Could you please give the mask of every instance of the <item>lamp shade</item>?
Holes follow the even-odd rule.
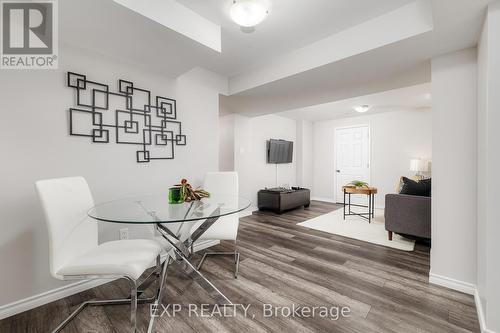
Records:
[[[428,170],[428,165],[429,165],[428,161],[419,159],[412,159],[410,162],[410,171],[419,172],[427,172]]]

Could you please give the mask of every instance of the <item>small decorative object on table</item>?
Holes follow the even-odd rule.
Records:
[[[177,204],[185,202],[181,195],[181,188],[179,187],[170,187],[169,190],[168,199],[170,204]]]
[[[189,202],[201,199],[205,197],[210,197],[210,193],[200,188],[195,189],[190,185],[186,179],[182,179],[180,184],[178,184],[173,187],[169,189],[169,203],[176,203]]]
[[[357,180],[353,180],[348,184],[344,187],[352,187],[363,188],[367,188],[369,187],[367,182]]]

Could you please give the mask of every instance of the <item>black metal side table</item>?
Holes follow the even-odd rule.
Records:
[[[343,219],[345,220],[346,216],[359,216],[366,219],[371,223],[371,219],[374,218],[374,203],[375,195],[378,191],[377,188],[371,187],[356,187],[344,186],[343,189],[344,198],[343,207]],[[356,213],[351,210],[351,194],[356,194],[367,195],[368,199],[368,206],[360,205],[352,205],[357,207],[368,208],[368,212],[364,213]],[[346,197],[349,200],[346,204]],[[346,206],[348,207],[347,212],[346,211]]]

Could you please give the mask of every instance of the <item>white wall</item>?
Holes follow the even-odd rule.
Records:
[[[410,111],[398,111],[327,121],[315,122],[313,129],[314,154],[313,159],[313,197],[329,200],[334,200],[335,178],[335,129],[341,127],[369,124],[370,128],[371,148],[371,184],[380,190],[376,196],[375,206],[383,207],[386,194],[395,192],[396,186],[401,176],[414,176],[409,169],[411,159],[417,157],[431,159],[432,153],[432,117],[430,109]]]
[[[476,198],[477,194],[476,177],[477,122],[476,111],[477,106],[476,91],[476,49],[469,49],[432,59],[433,131],[433,173],[431,282],[455,281],[466,291],[473,289],[476,282],[476,223],[477,219]]]
[[[235,115],[235,127],[234,131],[235,135],[234,147],[235,151],[235,159],[234,163],[235,169],[239,174],[240,184],[240,195],[251,200],[253,205],[257,207],[257,194],[258,190],[268,187],[273,187],[288,184],[286,185],[292,186],[296,185],[296,173],[297,149],[294,149],[293,163],[289,164],[282,164],[278,165],[278,183],[276,184],[276,164],[267,164],[266,159],[266,141],[272,138],[293,141],[295,147],[297,143],[296,121],[288,118],[272,115],[251,118],[239,115]]]
[[[480,320],[483,330],[487,328],[492,332],[500,332],[500,263],[499,259],[500,243],[498,239],[500,235],[500,225],[498,221],[498,195],[497,190],[500,186],[498,171],[500,167],[500,153],[499,149],[500,133],[497,128],[500,121],[500,37],[500,2],[498,1],[489,6],[487,18],[485,22],[478,48],[478,147],[478,174],[477,219],[478,223],[477,236],[477,288],[480,301]]]
[[[21,299],[64,285],[49,275],[47,231],[34,189],[34,181],[45,178],[82,175],[87,179],[93,191],[97,203],[121,197],[165,192],[168,187],[184,176],[196,184],[201,183],[204,172],[218,169],[218,90],[208,86],[202,86],[197,82],[202,82],[194,72],[175,80],[148,72],[117,60],[67,47],[60,47],[60,70],[3,71],[0,75],[0,150],[2,154],[2,175],[0,179],[0,266],[2,270],[0,277],[0,306]],[[187,146],[177,148],[175,160],[138,164],[135,160],[135,145],[93,144],[86,138],[69,136],[68,121],[68,108],[74,106],[74,89],[66,87],[65,74],[67,70],[89,75],[89,79],[107,83],[115,90],[119,78],[131,80],[139,87],[151,89],[152,93],[178,98],[178,115],[187,136]],[[117,239],[117,226],[108,225],[100,227],[100,240]]]
[[[488,89],[487,85],[489,56],[488,25],[489,21],[487,17],[478,46],[478,96],[477,135],[477,235],[477,289],[482,309],[486,310],[487,280],[487,251],[486,247],[487,243],[487,197],[488,199],[487,190],[488,189],[487,182],[488,170],[487,165],[488,131]]]
[[[234,133],[235,117],[234,113],[229,115],[219,117],[219,171],[234,171]]]
[[[311,121],[303,120],[297,120],[297,141],[296,145],[297,157],[297,185],[301,187],[311,189],[313,181],[313,124]]]

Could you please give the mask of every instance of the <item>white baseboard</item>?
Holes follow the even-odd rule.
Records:
[[[0,306],[0,320],[14,315],[19,313],[24,312],[43,305],[63,298],[104,284],[109,282],[112,280],[102,279],[97,279],[95,280],[84,280],[73,283],[54,289],[23,299],[4,305]]]
[[[35,308],[60,299],[76,294],[112,281],[109,279],[96,279],[94,280],[87,280],[79,281],[54,289],[23,299],[4,305],[0,306],[0,320]],[[205,240],[194,243],[193,250],[196,252],[212,246],[218,245],[221,242],[217,240]]]
[[[342,202],[336,202],[334,199],[321,197],[312,197],[311,200],[315,201],[319,201],[324,202],[338,204],[342,204]],[[381,206],[377,205],[376,204],[375,209],[385,209],[385,206]]]
[[[498,333],[488,329],[486,325],[486,319],[485,315],[484,310],[482,306],[477,288],[474,284],[469,283],[431,273],[429,275],[429,283],[445,287],[451,289],[459,291],[474,296],[475,303],[479,321],[481,333]]]
[[[319,201],[331,203],[336,203],[336,201],[335,200],[331,198],[317,197],[312,197],[311,200],[314,201]]]
[[[485,323],[485,317],[479,295],[477,288],[476,288],[474,292],[474,297],[476,308],[478,315],[478,319],[480,327],[482,333],[486,333],[487,331]]]
[[[480,324],[481,333],[497,333],[493,331],[488,329],[486,325],[486,319],[484,311],[477,288],[475,288],[474,295],[475,303],[478,315],[479,324]]]
[[[431,273],[429,275],[429,283],[441,286],[458,291],[471,295],[474,295],[476,289],[475,285],[470,283],[461,281],[447,277]]]

